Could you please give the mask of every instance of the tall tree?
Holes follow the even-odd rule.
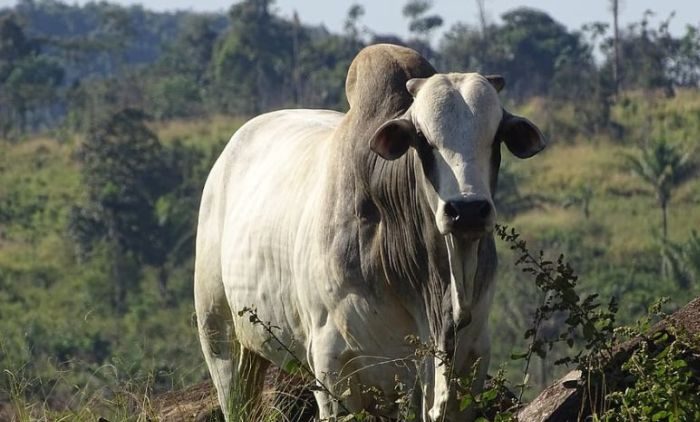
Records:
[[[360,27],[360,21],[365,13],[364,7],[358,3],[353,3],[348,10],[344,24],[345,35],[347,36],[354,47],[362,42],[361,35],[363,31]]]
[[[692,230],[687,241],[682,243],[676,243],[669,240],[663,240],[661,243],[662,275],[665,277],[675,281],[680,288],[686,290],[690,288],[692,284],[700,282],[700,235],[696,230]]]
[[[629,169],[650,187],[654,190],[657,202],[661,211],[661,223],[663,240],[667,239],[668,225],[668,207],[674,190],[693,177],[698,166],[692,159],[691,153],[682,149],[678,146],[668,143],[664,138],[653,142],[648,146],[642,149],[640,155],[627,157],[627,165]]]
[[[200,15],[194,15],[185,20],[180,33],[167,47],[159,60],[148,72],[150,79],[146,87],[151,113],[157,118],[163,119],[198,116],[204,113],[206,109],[204,99],[211,95],[211,76],[210,72],[213,49],[218,35],[213,27],[214,19],[208,16]]]
[[[486,14],[485,4],[485,0],[476,0],[477,9],[480,26],[481,32],[484,39],[487,35],[487,30],[488,26]]]
[[[13,130],[20,132],[24,131],[28,126],[33,126],[33,122],[28,122],[28,117],[32,111],[44,109],[54,101],[57,95],[57,90],[63,79],[64,72],[55,60],[39,54],[40,50],[38,41],[27,38],[16,16],[11,13],[1,13],[0,18],[0,101],[3,105],[0,109],[0,135],[6,136]]]
[[[37,52],[38,46],[27,38],[22,27],[13,13],[5,12],[0,14],[0,83],[8,77],[14,66],[17,62]]]
[[[402,12],[405,17],[409,19],[409,31],[414,34],[416,39],[425,45],[421,53],[426,56],[430,56],[432,52],[430,46],[431,34],[443,24],[443,20],[438,14],[427,14],[433,5],[432,0],[409,0],[403,8]]]
[[[124,109],[92,127],[79,151],[81,170],[86,196],[84,205],[73,210],[70,229],[80,251],[89,251],[97,241],[105,241],[110,251],[112,264],[113,304],[118,311],[124,311],[127,292],[134,287],[135,280],[125,270],[129,265],[129,260],[133,259],[148,263],[157,263],[161,261],[162,239],[155,209],[158,199],[172,188],[177,179],[167,164],[162,147],[156,135],[145,124],[146,117],[140,110]]]
[[[683,87],[697,88],[700,84],[700,27],[689,26],[686,27],[686,32],[680,39],[672,40],[673,46],[673,56],[666,62],[669,66],[668,70],[669,76],[675,85]]]
[[[520,98],[536,94],[548,94],[558,73],[564,76],[563,68],[584,70],[593,63],[578,34],[570,33],[565,26],[553,19],[547,14],[538,10],[522,7],[508,12],[502,15],[503,24],[496,33],[492,33],[489,42],[501,49],[501,57],[505,58],[505,63],[499,63],[500,70],[509,82],[509,93]],[[568,81],[569,89],[581,81],[575,78],[575,72],[568,72],[573,73]]]
[[[293,57],[293,31],[292,24],[282,20],[270,12],[271,0],[245,0],[232,6],[229,15],[231,22],[231,29],[216,46],[213,59],[213,72],[218,91],[222,96],[222,105],[230,111],[251,114],[257,114],[275,105],[281,104],[283,99],[288,98],[284,90],[289,90]]]
[[[610,7],[613,17],[613,56],[614,54],[612,65],[613,89],[614,95],[618,96],[620,77],[620,45],[619,22],[619,12],[620,0],[610,0]]]

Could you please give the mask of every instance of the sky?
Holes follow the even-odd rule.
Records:
[[[298,14],[301,21],[308,24],[324,24],[330,31],[341,32],[348,8],[354,3],[363,4],[366,13],[361,22],[376,33],[385,34],[391,33],[403,36],[407,36],[407,21],[401,14],[401,9],[407,0],[276,0],[274,7],[282,16],[291,17],[295,10]],[[528,2],[520,0],[485,0],[487,16],[491,21],[498,21],[501,14],[518,6],[528,6],[546,11],[551,16],[571,29],[578,29],[585,23],[596,21],[610,22],[609,0],[532,0]],[[640,20],[645,10],[650,9],[657,13],[652,22],[657,22],[675,11],[676,15],[672,21],[671,30],[676,35],[684,33],[686,25],[700,25],[700,0],[621,0],[621,26]],[[226,11],[234,1],[210,0],[109,0],[124,5],[141,4],[146,8],[159,11],[174,10],[213,11]],[[457,22],[477,23],[476,0],[434,0],[433,11],[443,17],[445,23],[442,30],[447,29]],[[14,5],[16,0],[0,0],[0,8]],[[70,4],[83,4],[87,0],[63,0]]]

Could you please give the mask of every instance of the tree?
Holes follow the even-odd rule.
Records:
[[[610,0],[610,7],[613,17],[613,58],[612,62],[613,92],[616,97],[619,89],[620,73],[620,46],[619,48],[620,40],[618,20],[619,14],[619,0]]]
[[[365,10],[363,6],[354,2],[348,10],[345,22],[344,23],[345,34],[354,47],[362,43],[361,34],[363,31],[359,26],[360,19],[364,16]]]
[[[194,15],[183,21],[181,31],[175,39],[167,45],[164,53],[154,65],[145,71],[148,81],[146,85],[147,103],[154,117],[158,119],[164,119],[199,116],[206,112],[205,101],[211,89],[211,60],[214,47],[218,34],[213,28],[214,19],[208,16]]]
[[[106,5],[106,10],[100,16],[99,36],[104,50],[108,52],[108,60],[106,64],[106,68],[107,74],[118,73],[122,73],[127,62],[127,52],[131,42],[135,39],[136,31],[132,24],[128,10],[117,6]]]
[[[657,202],[661,210],[662,238],[667,240],[668,223],[667,210],[673,191],[693,176],[698,165],[691,160],[691,153],[684,151],[678,146],[669,143],[664,139],[660,139],[643,148],[639,156],[627,156],[627,167],[638,177],[654,190]]]
[[[91,128],[79,152],[79,159],[82,165],[81,172],[86,193],[85,204],[72,210],[70,230],[82,255],[86,255],[97,241],[105,241],[110,251],[114,286],[113,305],[119,311],[123,311],[128,290],[135,287],[135,277],[126,270],[131,260],[135,260],[150,264],[156,264],[163,261],[163,240],[155,210],[157,201],[177,183],[177,178],[166,162],[162,147],[156,135],[145,124],[146,117],[140,110],[124,109]]]
[[[181,30],[173,42],[166,46],[165,52],[156,65],[162,72],[166,72],[172,75],[186,76],[192,79],[198,84],[206,84],[211,60],[218,33],[214,29],[214,19],[208,16],[194,15],[184,20]]]
[[[492,26],[490,30],[492,35],[490,40],[485,40],[481,30],[463,23],[456,23],[444,34],[440,44],[440,68],[451,71],[460,71],[469,70],[483,73],[503,71],[507,58],[502,54],[500,46],[494,39],[493,33],[498,31],[498,27]]]
[[[2,13],[0,16],[0,82],[6,80],[16,63],[33,54],[37,51],[38,46],[33,42],[26,38],[24,31],[14,14],[10,13]]]
[[[39,54],[39,43],[29,39],[25,36],[24,31],[13,14],[2,14],[0,18],[0,102],[4,105],[0,111],[0,135],[5,136],[14,129],[20,132],[24,131],[28,125],[28,117],[31,111],[45,108],[55,100],[58,88],[63,80],[64,70],[52,59]]]
[[[686,26],[686,32],[682,38],[677,41],[674,55],[671,61],[669,72],[674,83],[679,86],[697,88],[700,84],[700,29],[692,26]]]
[[[487,21],[485,5],[485,0],[476,0],[479,21],[482,37],[487,38],[487,33],[488,25]]]
[[[534,95],[545,95],[552,94],[561,99],[575,98],[578,102],[584,97],[591,97],[597,80],[597,72],[590,48],[582,39],[579,33],[571,33],[561,24],[555,21],[545,13],[531,8],[518,8],[502,15],[503,25],[491,24],[482,29],[464,24],[456,24],[446,32],[440,46],[441,67],[452,70],[462,70],[467,69],[484,73],[496,73],[503,74],[508,82],[507,94],[521,99]],[[484,32],[488,33],[488,37],[484,37]]]
[[[592,62],[578,34],[569,33],[565,27],[545,13],[534,9],[523,7],[508,12],[502,15],[504,23],[497,33],[495,42],[503,46],[508,61],[503,72],[509,82],[509,92],[520,98],[536,94],[547,94],[560,66],[566,64],[569,69],[583,69],[582,65]],[[573,88],[581,81],[575,79],[567,84]]]
[[[344,87],[346,73],[352,60],[363,45],[359,43],[354,45],[348,42],[347,38],[335,35],[327,34],[321,37],[308,37],[307,41],[302,44],[300,49],[299,72],[306,77],[301,78],[300,101],[306,107],[317,107],[330,108],[341,111],[346,109],[347,105]]]
[[[688,239],[685,243],[676,243],[669,240],[663,240],[661,243],[662,275],[667,278],[674,281],[682,290],[687,290],[691,287],[692,283],[700,281],[700,236],[697,231],[692,230]]]
[[[646,90],[663,89],[669,97],[674,94],[673,88],[672,69],[673,65],[677,60],[675,53],[678,49],[678,41],[669,32],[670,21],[673,15],[659,24],[658,28],[651,27],[649,21],[654,12],[646,11],[640,22],[629,25],[626,30],[620,33],[617,45],[619,52],[615,54],[615,38],[607,39],[607,45],[603,45],[603,51],[607,57],[603,67],[604,73],[613,74],[610,70],[615,66],[616,54],[620,56],[617,86],[617,90],[642,89]],[[627,72],[622,69],[635,69]],[[610,84],[614,87],[616,80]]]
[[[293,28],[291,23],[281,20],[270,12],[271,0],[246,0],[232,6],[229,15],[231,22],[231,30],[217,43],[213,58],[213,74],[218,92],[222,94],[222,104],[228,111],[249,114],[256,114],[282,103],[284,99],[289,97],[285,91],[290,89],[292,75],[289,69],[293,68]]]
[[[409,31],[414,34],[417,40],[426,45],[421,53],[427,57],[431,56],[430,45],[430,40],[432,32],[443,24],[443,19],[438,15],[426,15],[432,6],[432,0],[409,0],[405,5],[402,11],[404,17],[409,18]]]

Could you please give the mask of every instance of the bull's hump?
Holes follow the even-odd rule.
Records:
[[[346,81],[346,94],[351,110],[372,110],[389,101],[393,102],[394,112],[399,109],[406,109],[410,105],[411,99],[405,87],[406,82],[411,78],[422,77],[429,77],[436,72],[432,65],[416,51],[405,47],[388,44],[378,44],[364,48],[356,57],[350,65]]]

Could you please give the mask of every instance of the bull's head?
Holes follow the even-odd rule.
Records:
[[[505,84],[501,76],[483,76],[475,73],[463,74],[452,73],[408,80],[406,86],[415,101],[406,114],[400,118],[387,121],[375,133],[370,142],[370,148],[386,160],[399,159],[411,146],[418,151],[432,189],[427,194],[434,212],[436,225],[441,234],[464,238],[477,238],[493,230],[495,211],[492,198],[500,159],[500,142],[504,142],[512,153],[521,159],[531,157],[544,148],[545,142],[539,129],[526,119],[512,115],[503,109],[497,93]]]
[[[433,212],[436,229],[445,239],[451,273],[450,288],[454,326],[459,327],[469,323],[471,316],[479,239],[493,231],[496,214],[493,200],[500,161],[500,144],[504,142],[511,153],[520,158],[531,157],[543,149],[545,142],[540,130],[526,119],[512,115],[503,109],[498,94],[505,84],[501,76],[484,76],[475,73],[461,74],[453,73],[409,80],[405,86],[415,101],[402,117],[385,122],[374,134],[370,141],[370,149],[388,161],[398,159],[411,148],[415,149],[425,176],[423,190]]]

